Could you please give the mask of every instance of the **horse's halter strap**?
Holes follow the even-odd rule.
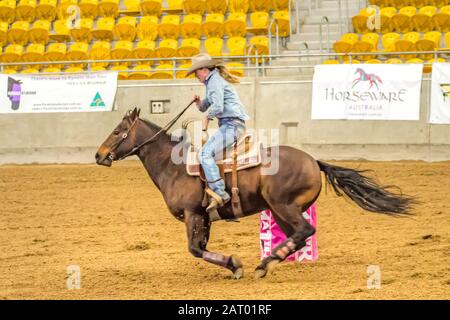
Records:
[[[170,129],[176,122],[187,110],[195,101],[196,100],[192,100],[179,114],[162,128],[155,134],[154,135],[137,146],[136,146],[130,151],[116,160],[122,160],[127,157],[135,153],[136,152],[145,145],[152,142],[155,142],[157,137],[163,132],[164,132]],[[123,141],[125,141],[134,126],[139,119],[139,117],[137,117],[128,129],[127,132],[122,134],[122,139],[116,143],[110,152],[111,154],[120,146]]]

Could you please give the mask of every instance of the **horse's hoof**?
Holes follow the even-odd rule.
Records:
[[[272,261],[268,262],[266,267],[267,273],[271,273],[275,267],[275,266],[281,262],[281,261],[276,259],[274,260],[270,260]]]
[[[267,273],[267,270],[266,269],[258,268],[256,270],[255,268],[254,277],[255,279],[259,279],[265,277]]]
[[[239,279],[243,277],[244,273],[244,272],[243,268],[240,268],[236,269],[233,273],[233,278],[235,279]]]
[[[232,270],[234,279],[238,279],[242,278],[244,273],[243,269],[243,265],[241,261],[237,256],[231,255],[230,258],[231,258]]]

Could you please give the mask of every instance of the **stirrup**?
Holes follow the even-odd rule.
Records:
[[[216,199],[214,196],[206,209],[207,212],[209,212],[221,207],[222,207],[231,200],[231,197],[225,200],[221,199],[220,203],[218,200],[220,199]]]

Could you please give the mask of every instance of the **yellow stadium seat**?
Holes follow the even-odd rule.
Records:
[[[384,62],[387,64],[401,64],[402,62],[402,60],[398,58],[391,58],[387,60]]]
[[[383,62],[378,59],[371,59],[369,60],[368,60],[364,63],[369,64],[380,64]]]
[[[202,26],[203,34],[208,37],[218,37],[222,38],[224,33],[224,15],[222,14],[208,14],[206,17],[205,21]]]
[[[243,37],[232,37],[228,39],[227,44],[229,55],[234,56],[241,56],[246,54],[246,49],[247,43],[245,38]]]
[[[81,18],[85,18],[96,19],[98,15],[98,0],[82,0],[79,2],[79,6],[81,14]]]
[[[36,12],[36,0],[20,0],[17,5],[15,10],[15,14],[16,20],[22,20],[30,22],[34,21]]]
[[[396,50],[395,45],[396,41],[400,39],[400,34],[393,32],[389,32],[391,33],[387,33],[382,36],[382,44],[385,52],[392,52]]]
[[[243,64],[239,62],[230,62],[225,65],[226,67],[230,72],[232,74],[239,77],[243,77],[244,75],[244,64]]]
[[[46,52],[44,56],[46,61],[64,61],[66,56],[67,48],[65,43],[50,43],[48,47]],[[62,68],[62,65],[56,64],[50,64],[49,67]]]
[[[32,74],[39,73],[39,69],[35,67],[29,67],[31,68],[27,68],[21,71],[21,74]]]
[[[349,60],[346,60],[342,63],[347,64],[358,64],[362,63],[360,61],[356,59],[351,59],[353,60],[347,59]]]
[[[5,74],[17,74],[17,71],[13,69],[12,69],[9,67],[5,67],[5,68],[2,73]]]
[[[30,25],[28,21],[15,21],[11,26],[7,33],[7,38],[9,43],[13,44],[17,44],[24,45],[28,43],[29,38],[28,34],[29,28]]]
[[[155,42],[151,40],[142,40],[136,44],[136,46],[133,50],[132,54],[132,58],[141,60],[144,59],[151,59],[155,57]],[[138,62],[138,64],[143,64],[152,65],[154,61],[148,60],[150,61]]]
[[[135,66],[132,70],[134,71],[130,73],[128,75],[128,80],[145,80],[150,79],[151,72],[151,68],[150,65],[146,64],[142,64]]]
[[[136,18],[132,16],[124,16],[119,18],[118,22],[115,26],[114,28],[114,32],[116,36],[119,40],[123,40],[132,41],[135,39],[136,35]]]
[[[213,37],[205,40],[205,44],[204,42],[206,52],[212,57],[217,57],[222,56],[223,48],[223,38]]]
[[[111,59],[121,60],[126,59],[132,59],[133,46],[133,42],[131,41],[121,40],[123,41],[117,41],[114,46],[114,47],[111,51]],[[121,65],[127,67],[130,65],[130,62],[119,62],[117,63],[113,63],[113,65]]]
[[[72,16],[77,13],[78,4],[78,0],[59,0],[57,7],[57,15],[59,20],[62,20]]]
[[[184,63],[186,64],[182,64],[177,68],[180,69],[186,69],[184,70],[180,70],[176,72],[176,78],[179,79],[184,79],[186,75],[188,70],[191,66],[191,63]],[[186,78],[195,78],[195,74],[193,73],[192,73]]]
[[[269,53],[269,38],[266,36],[254,36],[249,40],[250,50],[249,55],[257,55],[259,56],[264,55],[268,55]],[[262,62],[262,58],[258,58],[258,62]]]
[[[98,41],[93,44],[89,52],[89,56],[90,60],[110,60],[111,58],[110,49],[111,51],[111,43],[106,41]],[[104,68],[108,67],[109,63],[110,62],[95,62],[91,63],[91,67],[94,67],[99,66]]]
[[[34,43],[36,43],[47,44],[49,39],[49,35],[51,23],[47,20],[36,20],[33,24],[32,28],[29,31],[29,40]]]
[[[340,62],[338,60],[334,59],[329,59],[325,60],[321,63],[324,64],[340,64]]]
[[[416,7],[411,6],[407,6],[401,8],[398,13],[395,14],[392,18],[392,22],[396,31],[399,32],[403,33],[411,31],[413,28],[412,22],[412,18],[416,13]]]
[[[229,15],[227,20],[225,23],[225,33],[230,37],[244,37],[246,34],[246,14],[241,12],[237,12]]]
[[[36,15],[38,19],[43,20],[47,20],[51,22],[51,21],[55,20],[56,16],[57,8],[57,0],[40,0],[38,5],[36,8]]]
[[[273,0],[272,2],[272,6],[274,10],[288,10],[289,6],[289,1],[291,0]]]
[[[59,73],[61,72],[61,68],[55,67],[48,67],[43,69],[42,68],[42,73]]]
[[[74,28],[70,29],[70,33],[72,37],[75,42],[84,42],[88,43],[91,41],[92,37],[92,32],[94,23],[92,19],[90,18],[83,18],[79,20],[79,25],[78,25]]]
[[[142,0],[140,4],[143,15],[152,16],[158,16],[158,18],[161,14],[162,8],[162,0]]]
[[[159,46],[155,51],[155,53],[156,57],[161,58],[172,58],[176,56],[178,47],[178,41],[173,39],[165,39],[160,42]],[[161,63],[167,63],[164,59]]]
[[[437,50],[440,48],[440,44],[441,34],[439,31],[431,31],[424,34],[423,39],[419,39],[416,43],[416,49],[419,51],[432,51]],[[434,54],[421,54],[420,58],[428,60],[433,58]]]
[[[246,14],[248,12],[249,6],[249,0],[229,0],[228,8],[231,13],[235,13],[238,12]]]
[[[258,35],[263,34],[267,34],[267,30],[269,22],[269,13],[264,11],[259,11],[251,13],[250,18],[250,19],[252,26],[247,28],[247,31],[253,34],[257,34]]]
[[[96,66],[91,66],[90,69],[91,72],[106,71],[106,68],[102,66],[98,65],[94,65]]]
[[[216,13],[225,14],[227,10],[227,1],[225,0],[208,0],[204,2],[206,2],[206,6],[208,13]]]
[[[168,2],[168,7],[163,9],[164,11],[165,12],[169,14],[179,14],[183,13],[183,0],[169,0],[165,1]]]
[[[184,16],[184,19],[180,29],[181,35],[184,38],[195,38],[199,39],[201,37],[202,33],[202,16],[197,14],[190,14]]]
[[[450,31],[450,5],[442,7],[441,7],[439,12],[434,15],[433,14],[432,20],[437,31],[443,32],[447,32]]]
[[[112,67],[111,70],[115,71],[119,71],[117,79],[120,80],[127,80],[128,78],[128,72],[119,72],[122,71],[126,71],[129,69],[126,66],[122,65],[116,65]]]
[[[155,68],[155,71],[150,75],[150,79],[173,79],[173,74],[174,74],[173,70],[169,70],[174,68],[172,64],[165,63],[167,64],[161,64]]]
[[[361,40],[354,43],[352,50],[352,52],[358,53],[362,53],[373,52],[377,50],[378,38],[379,38],[378,34],[374,33],[367,33],[362,35]],[[364,61],[366,61],[374,59],[374,56],[370,55],[360,55],[362,56],[357,56],[357,59]]]
[[[423,64],[424,61],[421,59],[417,58],[413,58],[411,59],[407,59],[409,60],[405,61],[405,63],[412,64]]]
[[[206,9],[206,1],[202,0],[184,0],[183,2],[183,6],[186,13],[189,14],[196,14],[203,15]]]
[[[448,32],[446,33],[445,34],[444,38],[446,46],[446,50],[450,50],[450,32]]]
[[[4,52],[1,56],[1,62],[6,63],[12,63],[19,62],[24,51],[24,49],[22,45],[14,44],[10,44],[5,48]],[[13,65],[11,66],[4,67],[11,70],[17,70],[21,67]]]
[[[118,16],[119,14],[119,8],[120,0],[101,0],[98,5],[98,10],[99,14],[103,17],[107,17],[114,18]]]
[[[100,41],[110,41],[110,43],[113,39],[113,31],[115,22],[114,18],[108,17],[102,17],[97,20],[97,25],[91,33],[92,33],[93,38]]]
[[[360,34],[369,32],[368,25],[368,19],[371,18],[372,20],[372,16],[376,14],[376,13],[375,9],[371,7],[369,7],[361,9],[358,15],[352,17],[352,24],[356,33],[360,33]]]
[[[35,43],[28,45],[28,46],[23,54],[21,59],[25,62],[39,62],[44,61],[45,46],[42,44]],[[38,64],[34,65],[29,65],[25,66],[28,68],[32,68],[39,69],[43,66],[41,65]]]
[[[401,52],[412,51],[416,51],[416,43],[419,39],[420,38],[420,34],[416,32],[409,32],[404,34],[402,39],[397,40],[395,44],[395,50]],[[400,58],[406,60],[410,59],[415,58],[416,54],[411,54],[409,55],[400,55]]]
[[[380,24],[381,22],[380,32],[383,34],[393,32],[394,28],[394,23],[393,25],[392,17],[396,14],[397,10],[395,7],[385,7],[380,10]]]
[[[419,32],[426,32],[430,31],[434,28],[432,20],[433,15],[435,14],[437,10],[436,7],[432,6],[427,6],[420,8],[418,13],[417,13],[411,18],[415,30]]]
[[[188,39],[183,39],[181,44],[179,48],[178,49],[177,53],[179,57],[191,57],[200,53],[200,47],[201,43],[199,39],[193,38],[186,38]]]
[[[250,0],[249,3],[250,10],[253,12],[262,11],[268,12],[272,10],[272,0]]]
[[[69,61],[88,60],[88,44],[83,42],[74,42],[70,47],[66,54],[66,58],[68,62]],[[70,66],[75,67],[83,68],[86,64],[82,63],[73,63],[75,64],[70,64]]]
[[[69,29],[67,25],[67,20],[63,19],[65,20],[55,20],[53,23],[53,28],[49,36],[50,39],[57,42],[69,42],[70,38]]]
[[[166,15],[162,17],[161,22],[158,26],[158,35],[163,39],[178,39],[180,30],[180,16],[178,15]]]
[[[16,1],[14,0],[8,0],[4,1],[0,1],[0,21],[11,23],[15,19],[15,15]]]
[[[278,26],[278,32],[280,37],[286,37],[290,35],[290,23],[289,12],[287,11],[276,11],[273,16],[273,18],[276,22]],[[273,23],[271,32],[275,35],[276,33],[276,24],[274,24]]]
[[[7,22],[0,21],[0,48],[4,46],[5,45],[7,41],[7,37],[8,27],[9,26]]]
[[[336,53],[349,53],[352,49],[354,44],[358,41],[359,37],[357,34],[353,33],[347,33],[343,35],[342,35],[340,40],[336,41],[333,45],[333,48]]]
[[[63,71],[66,73],[80,73],[84,72],[84,68],[79,66],[71,66],[67,68]]]
[[[140,0],[124,0],[123,2],[125,9],[126,10],[119,10],[119,13],[123,13],[129,15],[133,15],[140,14]]]
[[[145,16],[141,18],[137,27],[137,34],[139,39],[142,40],[151,40],[153,41],[157,39],[158,33],[157,26],[158,28],[158,18],[155,16]]]

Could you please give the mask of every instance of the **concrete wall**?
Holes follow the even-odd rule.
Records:
[[[311,81],[291,77],[287,79],[265,78],[246,78],[237,88],[241,98],[252,120],[248,122],[248,128],[280,129],[280,143],[294,146],[302,149],[321,159],[329,159],[410,160],[440,161],[450,159],[450,125],[431,125],[427,123],[429,108],[429,81],[423,81],[420,121],[311,121]],[[204,87],[189,80],[155,81],[120,81],[116,99],[116,109],[112,112],[86,113],[20,114],[0,114],[0,164],[11,163],[57,163],[94,162],[94,154],[98,147],[119,122],[126,111],[134,107],[142,108],[141,116],[161,125],[165,124],[186,105],[194,94],[204,95]],[[160,115],[150,114],[150,100],[171,100],[166,105],[170,113]],[[181,120],[189,117],[201,118],[201,114],[193,106]],[[182,126],[180,121],[174,128]]]

